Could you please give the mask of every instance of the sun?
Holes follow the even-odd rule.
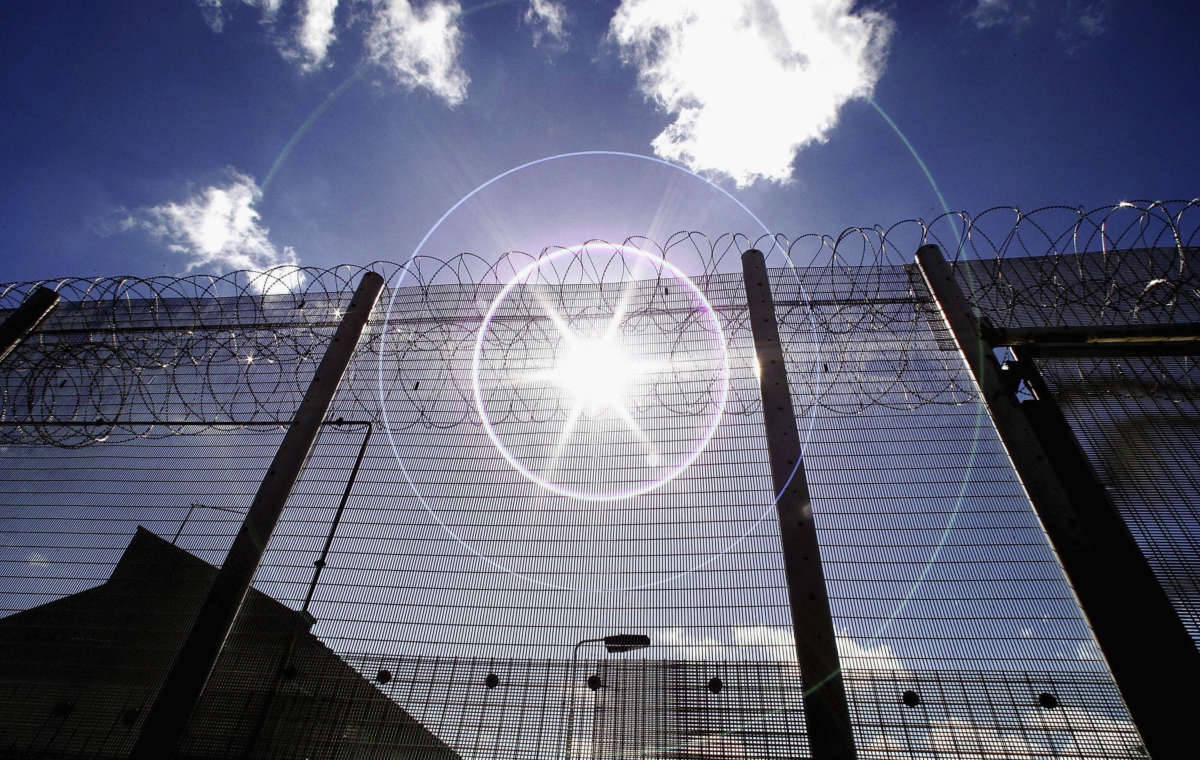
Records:
[[[680,269],[660,257],[632,246],[604,244],[603,253],[581,246],[555,251],[528,264],[506,283],[492,301],[476,335],[471,364],[472,392],[484,431],[506,461],[527,478],[561,496],[590,501],[628,499],[668,483],[693,462],[707,446],[721,420],[729,390],[729,357],[720,320],[703,292]],[[591,254],[600,257],[600,266],[621,268],[620,290],[605,289],[603,304],[561,299],[562,280],[582,272],[603,281],[605,271],[589,272]],[[511,450],[493,425],[488,401],[492,400],[511,415],[515,400],[527,411],[549,411],[551,416],[531,426],[509,428],[519,447]],[[492,326],[517,314],[531,327],[518,333],[531,351],[515,353],[503,342],[492,352],[484,351]],[[703,412],[678,419],[679,411],[660,406],[659,390],[676,387],[687,393],[712,395]],[[647,303],[683,323],[680,334],[661,335],[659,321],[642,319]],[[619,457],[619,467],[605,467],[603,455]],[[521,287],[516,306],[505,306],[507,297]]]
[[[616,340],[609,339],[575,339],[565,343],[553,370],[540,378],[548,380],[573,396],[574,405],[590,417],[621,409],[631,381],[638,373],[638,368]]]
[[[543,300],[540,305],[558,332],[560,348],[552,366],[511,378],[516,383],[548,383],[557,387],[572,399],[557,441],[550,467],[556,465],[582,416],[594,418],[606,415],[616,416],[645,446],[645,461],[648,466],[658,466],[659,457],[649,437],[638,423],[626,404],[626,397],[632,384],[643,375],[672,370],[671,363],[639,361],[632,359],[620,344],[619,335],[628,299],[626,290],[600,337],[584,337],[575,333],[553,306]]]

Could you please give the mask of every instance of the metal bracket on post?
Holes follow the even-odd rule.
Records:
[[[320,577],[326,565],[326,561],[347,503],[352,491],[373,433],[373,422],[367,421],[366,430],[356,458],[334,516],[331,522],[330,529],[320,556],[314,563],[314,573],[301,610],[302,614],[309,614],[309,607]]]
[[[1194,356],[1200,353],[1200,323],[1173,323],[1145,325],[1092,325],[1088,326],[993,329],[983,331],[982,336],[996,346],[1020,347],[1027,357],[1079,357]]]
[[[261,484],[244,521],[212,585],[193,626],[177,656],[143,724],[142,732],[131,753],[131,760],[159,760],[175,756],[182,735],[234,623],[271,536],[319,432],[334,395],[357,346],[368,319],[385,283],[378,273],[365,273],[331,340],[295,416]]]
[[[804,692],[805,715],[811,753],[813,760],[853,760],[856,754],[844,684],[802,458],[802,453],[765,260],[761,252],[750,248],[741,257],[756,357],[760,368],[760,384],[764,420],[798,660]]]
[[[20,345],[45,319],[57,305],[60,299],[58,293],[40,286],[29,295],[21,305],[10,314],[0,326],[0,362],[4,361],[16,347]]]
[[[1063,568],[1151,756],[1166,758],[1194,742],[1192,723],[1197,713],[1197,701],[1190,691],[1167,688],[1168,683],[1192,684],[1200,680],[1200,656],[1141,552],[1086,459],[1065,418],[1050,398],[1034,365],[1023,367],[1027,382],[1040,398],[1028,407],[1019,403],[994,354],[995,345],[982,336],[977,319],[937,246],[925,245],[917,251],[916,263],[958,347],[974,377],[998,433]]]

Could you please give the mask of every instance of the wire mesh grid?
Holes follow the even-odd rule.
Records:
[[[503,460],[477,424],[417,424],[417,413],[453,421],[470,415],[469,353],[480,324],[457,317],[471,293],[445,287],[423,308],[442,330],[415,340],[407,325],[375,320],[373,346],[392,340],[394,349],[363,352],[340,397],[358,402],[384,377],[386,420],[354,420],[354,405],[335,407],[257,575],[258,588],[297,608],[307,599],[320,636],[340,652],[502,656],[516,647],[532,656],[551,656],[598,632],[647,631],[667,656],[789,658],[791,623],[754,388],[753,360],[739,275],[705,277],[703,288],[724,329],[730,355],[729,397],[718,431],[689,469],[647,494],[624,500],[591,502],[546,493]],[[831,277],[827,270],[777,270],[774,277],[796,402],[807,443],[806,460],[837,628],[849,663],[906,661],[910,666],[1007,668],[1018,662],[1059,668],[1100,667],[1090,635],[956,353],[929,312],[928,297],[906,269],[876,268],[871,303],[846,292],[862,285],[862,277]],[[16,540],[7,555],[6,606],[14,611],[100,581],[138,523],[218,565],[280,435],[270,426],[110,441],[77,449],[9,446],[7,529]],[[494,425],[548,448],[561,437],[567,402],[538,386],[530,397],[504,387]],[[646,396],[645,427],[694,444],[697,430],[673,421],[712,414],[711,372],[695,382],[657,385]],[[643,483],[638,442],[624,439],[603,462],[588,445],[563,451],[563,470]],[[654,280],[628,293],[630,321],[652,318],[650,356],[676,351],[679,315],[663,308],[662,285]],[[544,364],[554,348],[549,319],[534,307],[516,329],[533,364]],[[575,324],[586,313],[608,313],[621,290],[564,309]],[[839,335],[813,328],[831,303],[855,329]],[[578,433],[610,439],[624,431],[610,428]],[[906,390],[928,377],[920,396]]]
[[[521,660],[490,658],[415,658],[363,655],[340,658],[325,649],[294,652],[282,667],[276,654],[247,647],[225,654],[179,752],[182,758],[293,757],[356,758],[360,760],[481,758],[528,759],[567,757],[601,760],[628,758],[750,758],[757,759],[807,757],[799,680],[794,664],[771,661]],[[958,760],[1073,758],[1126,760],[1148,757],[1112,683],[1103,677],[1057,672],[1014,672],[846,670],[845,676],[859,756],[867,760],[902,758],[954,758]],[[80,692],[64,685],[54,689],[27,687],[23,693],[4,693],[6,699],[32,699],[43,720],[36,727],[14,726],[0,743],[7,757],[123,757],[133,742],[152,691],[111,686]]]
[[[679,476],[633,499],[590,502],[547,493],[501,458],[479,424],[471,377],[474,340],[507,275],[470,257],[393,269],[388,312],[375,317],[257,577],[257,589],[315,616],[314,634],[352,665],[375,657],[459,667],[523,656],[555,672],[528,683],[561,683],[565,650],[588,636],[619,631],[649,633],[657,656],[684,661],[675,671],[722,662],[781,674],[796,667],[740,276],[718,272],[747,240],[684,235],[655,250],[671,260],[695,254],[701,273],[692,279],[728,344],[728,391],[713,439]],[[786,253],[809,266],[772,273],[833,610],[852,697],[889,673],[968,673],[990,688],[1033,666],[1047,678],[1108,684],[1100,656],[975,391],[918,278],[894,260],[906,237],[935,240],[950,224],[974,246],[989,241],[981,215],[840,237],[758,241],[780,266]],[[103,583],[139,523],[212,564],[219,564],[336,321],[356,269],[309,274],[308,286],[286,294],[238,278],[209,280],[198,299],[194,282],[97,281],[63,288],[91,299],[65,305],[6,364],[3,383],[3,608],[13,614]],[[625,298],[621,326],[633,346],[666,365],[712,337],[689,294],[659,270],[636,278],[620,267],[545,274],[540,298],[521,290],[493,326],[520,373],[551,362],[564,337],[550,311],[581,333],[603,326]],[[1038,313],[1028,306],[1047,294],[1013,287],[1017,234],[993,249],[1003,265],[965,282],[997,324],[1084,311],[1100,292],[1045,273],[1064,267],[1091,273],[1116,259],[1160,269],[1156,252],[1105,251],[1096,266],[1056,250],[1037,263],[1038,282],[1056,286],[1057,311]],[[511,430],[533,430],[513,457],[544,474],[573,407],[571,396],[542,384],[513,383],[483,400],[502,441]],[[628,429],[591,419],[567,438],[558,462],[585,488],[596,482],[642,485],[657,471]],[[648,382],[638,416],[681,446],[695,442],[697,421],[712,416],[721,372],[693,365]],[[936,734],[969,729],[952,710],[908,739],[862,734],[859,745],[888,756],[1003,756],[992,739],[947,746]],[[1072,746],[1062,737],[1085,730],[1074,723],[1025,747],[1032,756],[1123,757],[1130,728],[1118,704],[1084,689],[1077,704],[1112,717],[1114,742]],[[622,757],[616,689],[578,736],[589,752]],[[563,734],[530,734],[526,724],[505,750],[554,757]],[[599,459],[575,437],[627,436],[616,460]],[[855,701],[856,731],[866,731],[884,707]],[[1013,733],[991,718],[969,712],[977,736]],[[688,751],[733,754],[738,741],[725,736]],[[1194,515],[1158,530],[1195,537]],[[400,705],[430,726],[417,696]],[[1157,376],[1184,380],[1191,370],[1186,362]],[[495,756],[464,739],[467,756]],[[690,450],[665,446],[654,453],[679,458]],[[1167,277],[1183,283],[1191,270],[1167,268]],[[539,256],[507,263],[509,277]],[[17,302],[27,287],[5,290]],[[461,714],[450,724],[473,730]]]
[[[1200,498],[1196,461],[1200,451],[1200,410],[1195,402],[1200,388],[1200,369],[1193,354],[1070,358],[1036,357],[1038,367],[1094,468],[1192,638],[1200,646]],[[1194,275],[1200,248],[1160,247],[1118,254],[1099,252],[1084,253],[1054,260],[1013,258],[1000,265],[959,261],[960,280],[975,286],[974,300],[998,326],[1021,327],[1053,326],[1200,325],[1200,289]]]
[[[793,393],[807,440],[805,463],[834,618],[848,667],[893,667],[896,661],[923,668],[1103,668],[1091,635],[984,406],[969,388],[970,377],[916,272],[904,267],[877,267],[874,297],[889,304],[886,314],[868,318],[851,313],[859,328],[841,337],[812,331],[800,306],[780,313],[780,329],[787,352],[789,376],[818,376],[824,401],[819,407],[806,402],[802,387]],[[796,280],[781,271],[773,284],[775,292],[803,292],[836,301],[838,283],[813,272]],[[908,389],[919,376],[931,379],[919,400]]]
[[[1074,393],[1053,368],[1045,374],[1058,380],[1053,386],[1060,395],[1062,407],[1093,466],[1193,640],[1200,647],[1200,480],[1194,463],[1200,452],[1200,411],[1192,395],[1174,400],[1139,392],[1135,379],[1155,376],[1142,360],[1110,361],[1114,392],[1103,396]],[[1171,359],[1159,358],[1156,365],[1174,363]],[[1093,373],[1088,384],[1096,384],[1100,375]]]

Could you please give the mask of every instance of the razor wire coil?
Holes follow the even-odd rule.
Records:
[[[64,301],[43,327],[8,358],[0,396],[0,443],[34,442],[68,446],[226,428],[286,427],[338,318],[344,300],[363,271],[377,271],[387,279],[392,306],[386,334],[378,308],[340,395],[339,415],[377,422],[380,404],[372,376],[382,350],[400,408],[392,425],[445,429],[476,423],[463,373],[453,368],[475,337],[492,298],[521,268],[560,249],[549,247],[537,255],[511,251],[490,260],[472,253],[361,265],[237,272],[219,276],[71,278],[0,285],[0,309],[14,309],[39,285],[57,291]],[[1200,281],[1193,265],[1199,218],[1193,201],[1118,204],[1089,211],[1058,206],[1029,211],[995,207],[975,216],[959,212],[882,227],[848,229],[837,235],[766,236],[675,234],[661,244],[636,236],[623,242],[683,265],[712,304],[727,334],[738,341],[750,333],[736,273],[739,253],[751,247],[764,251],[771,266],[793,270],[775,281],[779,322],[819,337],[820,351],[794,359],[792,378],[809,404],[834,413],[854,414],[871,405],[902,409],[930,403],[964,404],[973,392],[927,356],[917,357],[901,338],[917,325],[936,323],[936,309],[909,261],[918,246],[935,242],[952,262],[969,301],[996,327],[1147,324],[1200,320]],[[538,286],[572,325],[613,312],[632,270],[603,240],[582,245],[583,256],[537,270]],[[684,336],[695,318],[661,268],[638,281],[636,303],[624,316],[624,327]],[[557,340],[549,320],[531,303],[531,288],[507,312],[508,353],[517,358]],[[1195,390],[1200,377],[1191,358],[1167,368],[1157,358],[1145,358],[1139,376],[1156,393],[1179,395]],[[666,404],[673,414],[696,413],[712,400],[703,389],[691,394],[651,392],[644,403]],[[755,414],[760,406],[755,388],[744,384],[731,388],[725,414]],[[1099,394],[1112,392],[1108,365],[1081,359],[1070,364],[1078,378],[1095,377]],[[404,367],[433,364],[446,367],[444,384],[421,387]],[[514,404],[506,412],[514,423],[562,413],[561,408]],[[897,277],[909,280],[907,298],[894,298]],[[957,361],[947,338],[945,362]],[[688,350],[680,339],[671,355]]]

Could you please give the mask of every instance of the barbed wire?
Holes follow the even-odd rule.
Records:
[[[623,245],[645,250],[687,273],[707,298],[733,348],[731,362],[753,362],[739,272],[741,251],[758,247],[776,270],[775,293],[781,323],[811,347],[793,357],[793,382],[803,404],[850,415],[872,404],[901,408],[930,403],[963,403],[973,392],[940,364],[958,361],[948,340],[943,360],[908,350],[912,331],[939,329],[928,295],[910,263],[919,245],[936,242],[953,263],[969,299],[998,327],[1153,323],[1200,320],[1200,280],[1191,264],[1200,227],[1194,201],[1121,203],[1088,211],[1056,205],[1027,212],[1007,207],[897,222],[889,227],[850,228],[837,235],[767,236],[676,234],[661,243],[634,236],[617,245],[593,240],[540,267],[506,312],[511,361],[558,340],[547,306],[574,327],[613,315],[631,286],[637,293],[624,308],[622,330],[675,337],[668,358],[687,353],[697,314],[663,264],[636,264],[621,253]],[[339,416],[378,421],[382,403],[394,405],[392,426],[442,428],[475,422],[469,380],[461,368],[492,300],[513,277],[564,249],[552,246],[537,254],[511,251],[490,259],[472,253],[327,268],[289,267],[216,276],[71,278],[0,285],[0,309],[14,309],[38,286],[58,291],[64,301],[42,328],[7,359],[0,394],[0,443],[40,442],[73,447],[103,440],[170,435],[207,428],[280,427],[289,422],[350,291],[364,271],[380,272],[389,284],[338,400]],[[671,391],[645,394],[639,404],[669,404],[676,414],[700,414],[713,403],[714,376],[701,379],[688,394]],[[522,404],[517,398],[495,404],[502,423],[536,420],[564,413],[560,406]],[[753,385],[733,385],[724,412],[734,416],[759,410]],[[1166,392],[1198,384],[1190,360],[1184,371],[1158,372],[1147,358],[1147,375],[1173,377]],[[406,366],[428,375],[430,364],[445,367],[444,381],[420,387]],[[910,280],[907,298],[894,298],[897,277]],[[1095,362],[1073,366],[1082,375],[1095,374]]]

